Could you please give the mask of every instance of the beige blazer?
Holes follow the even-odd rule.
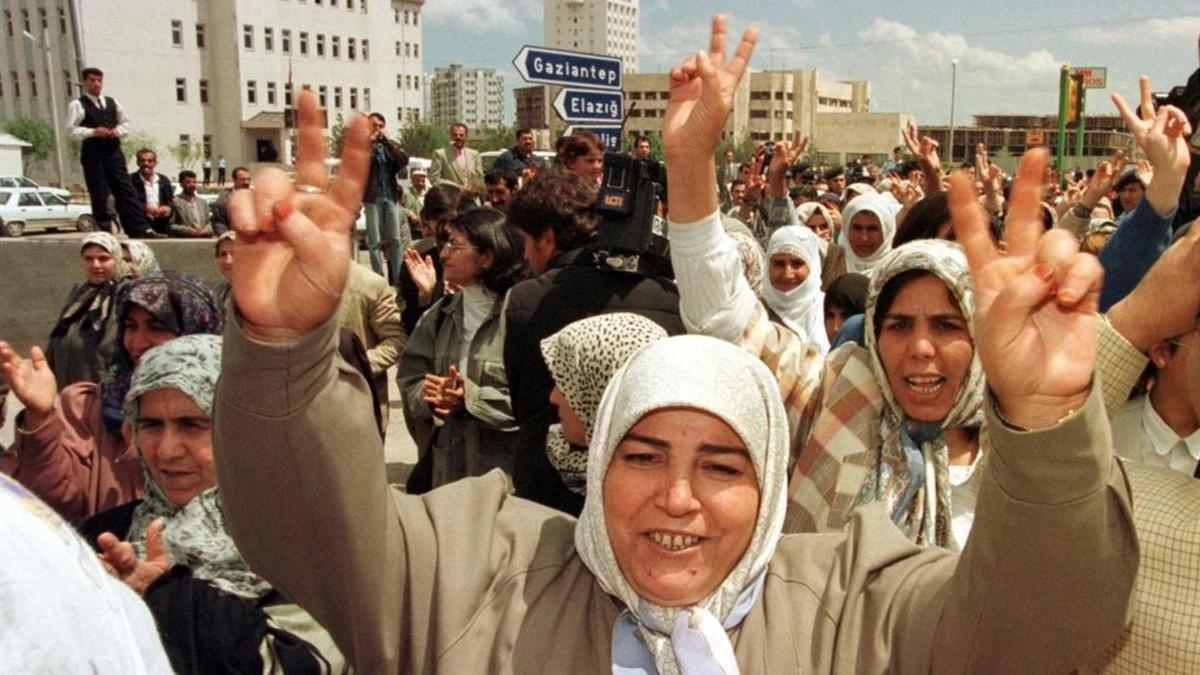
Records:
[[[463,148],[466,156],[466,168],[460,167],[456,159],[455,149],[451,146],[435,150],[428,174],[429,182],[434,185],[444,182],[449,182],[476,191],[482,190],[484,186],[483,179],[483,170],[479,152],[468,147]]]

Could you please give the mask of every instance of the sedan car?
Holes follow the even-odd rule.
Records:
[[[12,188],[17,188],[32,189],[42,191],[47,191],[63,198],[64,200],[71,201],[72,195],[68,190],[41,185],[24,176],[8,175],[0,175],[0,190],[6,190]]]
[[[30,230],[53,230],[63,227],[72,227],[82,232],[94,231],[97,225],[89,205],[72,204],[62,197],[46,189],[0,188],[0,236],[17,237]]]

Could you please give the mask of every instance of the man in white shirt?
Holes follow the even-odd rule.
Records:
[[[107,205],[109,193],[113,195],[122,227],[130,237],[161,238],[166,237],[150,229],[126,171],[126,161],[121,148],[120,139],[128,135],[128,118],[118,102],[114,98],[102,96],[103,72],[96,68],[85,68],[81,74],[85,91],[83,95],[70,102],[67,113],[67,125],[72,136],[81,142],[81,161],[92,207],[92,212],[102,231],[113,232],[113,224]]]
[[[134,153],[138,170],[130,174],[130,181],[148,222],[154,231],[169,235],[173,211],[174,187],[167,176],[156,171],[157,157],[154,150],[147,148],[141,148]]]
[[[1149,394],[1133,398],[1119,411],[1112,422],[1114,448],[1122,457],[1196,476],[1200,462],[1200,330],[1193,330],[1188,333],[1152,346],[1148,353],[1155,372],[1155,380]]]

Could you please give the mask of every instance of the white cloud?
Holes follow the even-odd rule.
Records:
[[[1167,19],[1150,19],[1100,27],[1085,27],[1074,29],[1069,33],[1074,39],[1093,44],[1105,45],[1124,44],[1133,44],[1148,46],[1159,40],[1172,41],[1183,39],[1194,39],[1200,31],[1200,15],[1175,17]]]
[[[520,33],[526,31],[531,22],[541,23],[542,13],[540,0],[509,0],[505,3],[494,0],[437,0],[426,4],[422,11],[426,21],[436,26],[459,27],[466,31],[474,33]]]

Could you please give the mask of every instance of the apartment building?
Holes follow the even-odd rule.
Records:
[[[625,74],[638,73],[638,27],[639,13],[638,0],[544,0],[543,8],[544,42],[545,46],[582,52],[614,56],[622,59]]]

